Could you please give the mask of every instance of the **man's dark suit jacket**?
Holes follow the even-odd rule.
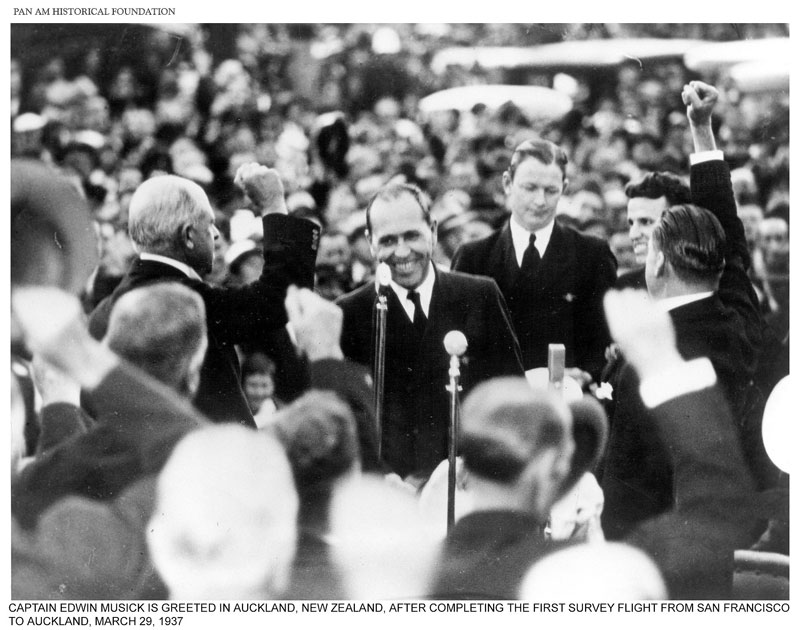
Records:
[[[319,228],[312,222],[283,215],[272,214],[263,217],[264,238],[263,251],[265,263],[261,277],[255,282],[242,288],[220,288],[186,277],[180,270],[160,262],[137,259],[112,295],[101,302],[91,315],[89,325],[90,333],[99,340],[105,335],[111,310],[117,299],[129,291],[156,282],[171,281],[180,282],[197,292],[205,303],[208,331],[208,348],[201,372],[201,378],[195,404],[207,417],[217,422],[236,421],[247,426],[256,427],[240,383],[240,369],[234,345],[245,343],[259,344],[268,333],[284,326],[287,320],[284,305],[286,289],[290,284],[312,288]]]
[[[672,599],[723,599],[731,597],[734,550],[748,546],[750,531],[754,524],[754,486],[742,453],[739,437],[725,397],[719,387],[715,386],[676,397],[656,407],[641,421],[651,423],[650,430],[656,432],[668,453],[672,472],[674,501],[670,510],[636,525],[624,541],[640,547],[650,555],[659,566]]]
[[[110,373],[95,390],[88,394],[90,403],[96,411],[96,424],[86,433],[78,434],[36,458],[12,482],[11,496],[12,514],[22,528],[31,528],[45,509],[64,496],[77,495],[100,500],[114,500],[124,488],[145,476],[160,471],[178,441],[190,431],[209,424],[190,404],[171,390],[130,366],[121,366]]]
[[[641,266],[641,268],[629,271],[617,277],[615,284],[615,289],[622,290],[627,288],[641,290],[647,290],[645,275],[645,268]]]
[[[578,366],[597,378],[605,362],[604,353],[610,339],[605,322],[602,300],[606,291],[613,286],[616,278],[616,261],[607,244],[598,238],[582,234],[555,221],[549,245],[533,278],[522,275],[516,260],[511,232],[508,224],[488,237],[462,246],[453,257],[452,269],[470,274],[489,276],[495,280],[506,301],[522,352],[524,369],[548,366],[548,344],[560,343],[566,346],[566,367]]]
[[[446,456],[449,418],[449,394],[445,388],[449,382],[449,357],[443,346],[444,335],[453,330],[460,330],[466,337],[468,346],[461,368],[462,399],[475,384],[497,376],[523,375],[520,352],[502,296],[492,280],[437,270],[426,330],[422,339],[418,339],[412,324],[394,292],[390,290],[388,300],[384,400],[385,408],[382,444],[384,461],[402,477],[412,473],[427,474]],[[344,318],[341,346],[345,357],[370,367],[373,360],[373,319],[376,294],[371,283],[337,300],[343,310]]]
[[[49,506],[66,496],[76,495],[101,501],[113,501],[129,486],[147,476],[159,474],[176,444],[190,431],[209,425],[209,421],[192,406],[188,400],[130,365],[123,364],[108,374],[96,389],[87,393],[88,402],[96,411],[96,422],[87,432],[78,434],[43,453],[25,467],[12,484],[11,499],[13,516],[21,527],[30,530]],[[333,392],[351,407],[357,419],[360,446],[365,469],[376,470],[373,397],[366,372],[362,366],[342,360],[324,359],[308,364],[309,387]]]
[[[693,202],[714,212],[726,232],[726,264],[718,291],[712,296],[673,309],[669,312],[675,328],[678,350],[685,359],[707,356],[715,368],[721,389],[729,402],[736,425],[745,416],[750,400],[751,385],[760,338],[760,317],[754,292],[746,274],[747,256],[742,224],[737,215],[727,165],[720,160],[698,164],[692,168],[691,185]],[[639,395],[639,380],[633,369],[622,358],[613,387],[614,407],[601,483],[604,493],[603,529],[609,540],[621,539],[636,523],[666,511],[673,503],[673,476],[668,453],[659,435],[654,431],[650,416]],[[704,423],[703,417],[695,417],[695,422]]]
[[[727,404],[717,387],[682,395],[667,401],[652,410],[647,420],[665,442],[675,474],[675,503],[670,511],[637,525],[624,540],[648,553],[659,566],[672,599],[718,599],[730,597],[733,571],[733,550],[742,546],[753,523],[751,507],[752,484],[738,445],[738,439]],[[492,510],[469,513],[456,522],[442,546],[430,592],[433,597],[448,599],[519,599],[521,583],[529,568],[547,554],[576,543],[544,539],[541,526],[532,515],[512,510]]]
[[[511,510],[489,510],[475,512],[462,516],[448,534],[435,565],[436,569],[431,589],[431,596],[440,599],[492,599],[511,600],[519,598],[519,588],[528,569],[544,555],[568,544],[555,543],[545,538],[542,524],[529,514]]]

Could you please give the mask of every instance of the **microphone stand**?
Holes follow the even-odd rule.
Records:
[[[388,304],[387,300],[390,289],[391,271],[388,265],[382,262],[376,267],[376,283],[377,297],[375,304],[373,338],[373,368],[374,402],[376,418],[377,446],[377,456],[380,461],[382,455],[382,438],[384,418],[385,361],[386,331]]]
[[[455,521],[456,460],[458,451],[457,447],[459,418],[459,393],[462,389],[459,383],[460,377],[460,357],[466,352],[468,345],[467,339],[462,332],[455,330],[445,334],[444,345],[446,350],[450,356],[449,375],[449,385],[445,388],[450,394],[450,412],[448,460],[449,464],[448,481],[447,529],[449,533]]]
[[[449,378],[449,384],[446,388],[450,395],[450,413],[448,462],[449,460],[448,481],[447,532],[453,527],[455,520],[456,461],[457,453],[457,441],[459,417],[459,398],[458,393],[461,389],[459,384],[460,376],[460,361],[458,356],[454,354],[450,357]]]
[[[384,408],[385,355],[387,304],[386,294],[379,294],[375,303],[375,315],[373,368],[374,400],[376,419],[377,441],[377,453],[379,460],[382,455],[382,439]]]

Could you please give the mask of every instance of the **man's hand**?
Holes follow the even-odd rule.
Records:
[[[710,123],[713,110],[719,98],[719,92],[715,87],[700,81],[692,81],[683,87],[682,99],[687,108],[687,114],[689,121],[696,125],[704,125]]]
[[[26,344],[34,354],[39,356],[86,388],[92,389],[115,367],[119,364],[119,360],[113,352],[90,337],[85,322],[80,304],[76,297],[56,287],[40,286],[13,287],[11,296],[12,314],[24,336]]]
[[[343,355],[340,345],[340,339],[343,321],[342,309],[308,289],[300,289],[291,285],[287,291],[285,305],[289,321],[294,333],[295,341],[299,351],[311,361],[329,358],[342,359]]]
[[[34,355],[32,363],[32,373],[36,389],[40,394],[43,407],[55,403],[67,403],[80,407],[80,385],[73,379],[59,370],[53,367],[39,355]]]
[[[283,185],[277,170],[252,162],[241,165],[238,169],[233,182],[246,194],[253,204],[255,213],[262,216],[269,214],[288,214],[285,202]]]
[[[621,351],[637,372],[642,380],[651,375],[657,375],[682,364],[683,360],[677,349],[674,327],[668,313],[658,307],[655,302],[643,298],[640,291],[628,289],[621,291],[609,290],[604,297],[604,306],[610,333],[619,346]]]
[[[692,81],[682,90],[682,99],[687,108],[687,116],[690,122],[695,152],[716,150],[716,146],[711,123],[711,115],[720,95],[716,88],[700,81]]]

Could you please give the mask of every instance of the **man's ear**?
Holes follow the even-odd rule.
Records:
[[[657,251],[655,254],[655,260],[653,272],[656,277],[662,277],[666,275],[667,269],[668,264],[664,255],[662,251]]]
[[[437,228],[438,224],[437,220],[432,220],[430,225],[432,234],[432,247],[436,247],[438,236],[438,232]]]
[[[565,177],[564,176],[562,187],[562,194],[564,194],[567,190],[569,183],[569,179]]]
[[[195,234],[194,227],[190,223],[186,223],[180,230],[180,241],[181,245],[190,250],[194,249],[195,245],[194,241],[195,239]]]
[[[530,461],[521,474],[517,482],[525,484],[525,493],[527,497],[528,508],[539,517],[546,518],[553,504],[560,496],[564,481],[569,469],[569,453],[565,453],[553,446],[540,450]]]
[[[510,194],[510,191],[512,183],[512,179],[509,171],[507,170],[503,172],[502,179],[502,183],[504,191],[506,195]]]

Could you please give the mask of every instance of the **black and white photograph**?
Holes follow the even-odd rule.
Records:
[[[25,3],[7,7],[11,221],[9,244],[10,430],[8,624],[14,626],[287,628],[311,623],[355,627],[461,624],[519,626],[548,623],[790,626],[790,473],[796,457],[799,396],[789,377],[790,76],[796,61],[788,22],[609,22],[431,21],[421,8],[402,21],[369,21],[371,13],[344,12],[350,22],[310,22],[333,12],[300,11],[300,20],[270,21],[269,7],[217,6],[211,14],[189,4]]]

